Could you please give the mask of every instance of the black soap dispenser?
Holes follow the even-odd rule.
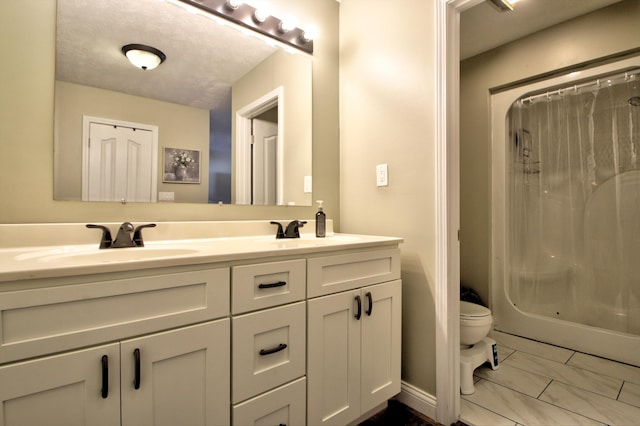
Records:
[[[316,237],[325,237],[326,233],[326,215],[323,211],[323,206],[322,208],[323,200],[317,200],[318,206],[318,210],[315,216],[316,226]]]

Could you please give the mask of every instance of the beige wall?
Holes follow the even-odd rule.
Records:
[[[389,8],[391,2],[380,0],[342,0],[340,8],[340,104],[341,144],[341,232],[399,236],[405,239],[402,249],[403,309],[403,336],[402,379],[435,395],[435,213],[435,95],[434,78],[435,42],[432,28],[435,21],[435,1],[409,0],[402,2],[402,6]],[[382,163],[388,164],[389,187],[376,187],[375,166]]]
[[[311,175],[311,147],[312,133],[312,115],[310,98],[312,93],[311,80],[311,60],[306,56],[279,51],[265,60],[233,85],[232,92],[232,140],[236,142],[236,112],[279,87],[283,90],[282,102],[284,119],[282,140],[284,154],[283,165],[283,204],[312,205],[312,195],[304,192],[304,175]],[[234,155],[232,159],[235,165],[236,159]],[[232,181],[235,185],[235,174]],[[234,194],[231,199],[236,199]],[[232,194],[236,193],[232,188]]]
[[[478,291],[485,302],[489,302],[490,258],[490,174],[491,158],[489,132],[489,89],[512,82],[561,69],[640,47],[640,32],[637,27],[640,20],[640,0],[626,0],[619,3],[527,37],[466,60],[461,63],[461,91],[460,114],[461,145],[460,166],[461,190],[461,281]]]
[[[177,202],[208,202],[209,144],[209,111],[201,109],[100,89],[59,81],[55,82],[55,133],[54,140],[57,165],[54,169],[55,175],[54,196],[56,200],[78,200],[82,198],[82,124],[84,115],[115,120],[158,126],[158,191],[172,191]],[[200,151],[200,162],[201,184],[179,184],[163,183],[164,162],[163,155],[165,147]]]
[[[0,4],[0,53],[3,63],[0,74],[0,158],[12,158],[2,166],[3,174],[11,178],[0,179],[0,193],[4,201],[0,205],[0,219],[1,223],[135,221],[274,219],[312,218],[316,209],[312,207],[269,207],[195,204],[95,203],[68,201],[53,201],[53,139],[55,40],[55,2],[38,0],[2,0]],[[339,146],[338,111],[338,18],[339,5],[333,0],[319,0],[301,2],[296,0],[277,0],[273,4],[281,9],[285,8],[302,23],[313,23],[319,28],[319,37],[315,44],[313,71],[313,164],[314,198],[324,199],[329,218],[336,220],[335,225],[339,230],[339,177],[338,168]]]

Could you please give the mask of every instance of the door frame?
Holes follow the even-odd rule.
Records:
[[[250,147],[252,142],[251,133],[251,120],[258,115],[275,106],[278,106],[278,123],[276,171],[276,205],[282,205],[284,198],[284,170],[283,166],[284,158],[284,88],[280,86],[270,92],[260,97],[239,109],[236,114],[235,166],[234,170],[235,178],[235,204],[251,204],[251,151]]]
[[[480,3],[485,0],[437,0],[435,10],[435,30],[436,44],[435,48],[436,126],[435,132],[436,150],[436,307],[436,420],[443,424],[452,424],[459,420],[460,409],[459,295],[460,275],[460,245],[459,238],[460,216],[460,161],[459,121],[460,63],[460,15],[463,11]]]
[[[124,121],[105,118],[83,115],[82,130],[82,201],[89,201],[89,147],[90,125],[91,123],[125,127],[143,130],[150,131],[152,135],[152,142],[151,187],[152,189],[150,202],[157,202],[158,160],[158,126]]]

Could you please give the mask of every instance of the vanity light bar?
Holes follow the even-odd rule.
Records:
[[[254,31],[292,47],[309,54],[313,54],[313,40],[307,39],[303,30],[296,27],[283,32],[282,27],[282,20],[273,16],[268,16],[262,21],[255,19],[256,8],[244,3],[237,2],[232,2],[233,6],[231,8],[229,0],[178,0],[182,2],[200,9]]]

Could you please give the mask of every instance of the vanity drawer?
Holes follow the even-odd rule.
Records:
[[[237,403],[304,375],[306,364],[306,301],[235,317],[232,321],[232,403]]]
[[[5,292],[0,298],[0,363],[116,340],[226,316],[229,314],[229,268],[221,268],[180,273],[92,282],[55,287]]]
[[[306,291],[306,263],[304,259],[265,263],[233,267],[232,272],[232,314],[238,314],[304,300]]]
[[[233,407],[233,426],[260,425],[304,425],[306,422],[306,380],[304,377],[295,381],[246,401]]]
[[[307,297],[310,298],[358,288],[364,286],[394,280],[400,278],[400,249],[388,249],[312,258],[307,260]]]

